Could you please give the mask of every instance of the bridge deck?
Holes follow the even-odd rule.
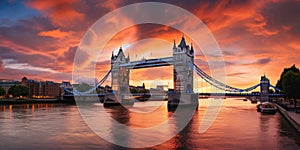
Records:
[[[145,68],[153,67],[168,66],[173,65],[173,57],[165,57],[165,58],[149,59],[145,59],[140,61],[136,61],[123,64],[118,65],[121,67],[126,67],[130,69],[134,69]]]

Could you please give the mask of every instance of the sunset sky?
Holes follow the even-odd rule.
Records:
[[[233,86],[243,88],[251,86],[258,83],[261,75],[266,75],[274,86],[275,85],[283,69],[294,64],[299,67],[300,63],[300,1],[275,0],[257,1],[238,0],[236,1],[226,0],[181,1],[166,2],[187,10],[191,12],[204,22],[216,39],[222,51],[226,67],[226,81]],[[107,13],[123,6],[143,1],[134,0],[130,1],[114,0],[110,1],[100,0],[85,1],[77,0],[5,0],[0,2],[0,78],[19,80],[24,76],[31,79],[42,80],[52,80],[58,82],[72,80],[72,71],[74,55],[81,40],[91,25]],[[138,60],[142,58],[167,57],[172,55],[172,45],[174,38],[179,43],[182,36],[181,32],[167,26],[151,24],[141,24],[122,31],[113,37],[105,46],[105,50],[109,56],[106,61],[103,57],[97,64],[97,74],[99,80],[109,70],[111,50],[116,53],[121,45],[125,51],[125,55],[130,55],[131,60]],[[140,84],[144,81],[149,86],[154,79],[159,84],[165,84],[173,79],[170,67],[131,71],[131,79],[133,84]],[[205,72],[210,73],[200,49],[196,46],[196,62]],[[131,19],[125,16],[115,22],[120,24]],[[186,34],[188,45],[192,42]],[[183,19],[178,16],[178,20]]]

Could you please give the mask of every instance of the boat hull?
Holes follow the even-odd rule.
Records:
[[[262,113],[263,114],[276,114],[277,110],[276,106],[272,103],[268,102],[263,102],[265,103],[259,104],[257,106],[257,111]]]

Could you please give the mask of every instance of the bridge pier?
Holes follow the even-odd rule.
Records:
[[[104,105],[117,105],[122,104],[126,105],[128,104],[133,105],[133,101],[134,100],[130,101],[125,98],[125,96],[130,94],[129,82],[129,78],[130,70],[128,67],[124,66],[121,65],[123,64],[130,63],[130,59],[129,56],[126,58],[121,47],[120,48],[117,55],[114,55],[112,52],[111,61],[111,81],[113,93],[107,94],[106,93],[106,97],[104,101]]]
[[[263,102],[269,101],[269,87],[270,83],[268,78],[264,75],[265,76],[261,76],[260,85],[260,100],[261,104]]]

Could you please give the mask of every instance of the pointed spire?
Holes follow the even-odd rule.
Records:
[[[122,53],[124,55],[122,48],[122,45],[121,45],[118,52],[117,57]]]
[[[112,54],[111,59],[114,59],[114,52],[112,50]]]
[[[193,50],[193,44],[191,42],[191,50]]]
[[[180,44],[179,43],[178,47],[185,48],[186,46],[185,37],[184,39],[184,34],[183,34]]]
[[[126,63],[127,61],[127,63],[131,61],[130,60],[129,53],[127,53]]]
[[[173,50],[174,49],[176,49],[176,42],[174,38]]]

